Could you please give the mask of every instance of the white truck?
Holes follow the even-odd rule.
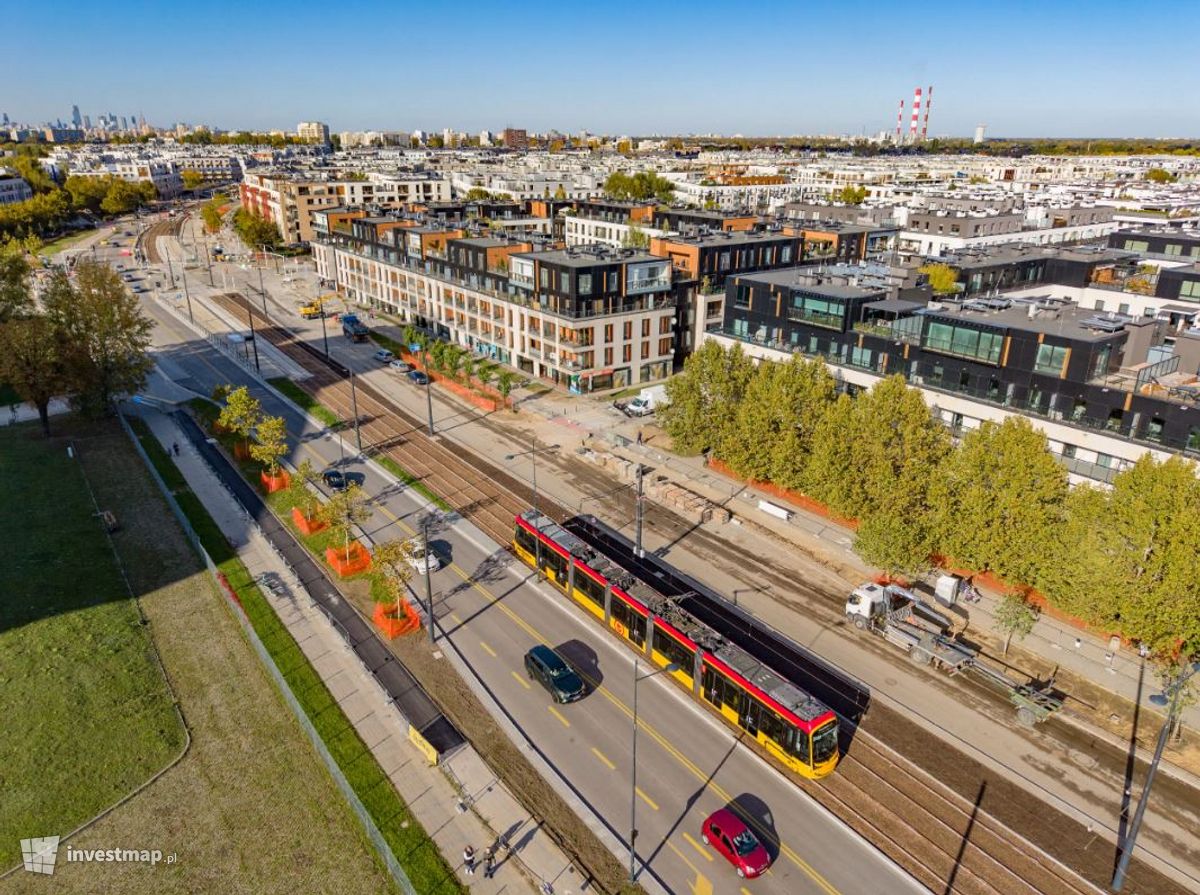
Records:
[[[667,398],[665,386],[660,384],[642,389],[638,395],[626,404],[617,406],[627,415],[633,417],[642,417],[652,413],[667,403]]]
[[[1045,681],[1027,681],[1011,678],[1006,669],[996,668],[982,661],[978,650],[955,637],[952,619],[913,592],[894,584],[883,585],[869,581],[854,589],[846,601],[845,616],[857,629],[870,631],[906,651],[911,661],[921,665],[932,665],[954,675],[961,671],[969,671],[1006,690],[1009,700],[1017,710],[1017,718],[1023,725],[1031,726],[1046,719],[1062,706],[1064,696],[1055,689],[1053,677]],[[945,600],[950,594],[938,594],[939,601]]]

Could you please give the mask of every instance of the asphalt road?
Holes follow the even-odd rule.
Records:
[[[624,842],[628,839],[631,800],[637,807],[638,856],[673,892],[854,893],[924,891],[868,844],[841,825],[667,681],[657,677],[639,684],[638,793],[630,793],[634,657],[552,589],[529,580],[529,570],[478,535],[468,537],[451,524],[433,538],[448,564],[433,575],[436,614],[448,638],[535,745],[562,772]],[[772,872],[758,881],[742,882],[722,859],[699,841],[699,828],[704,816],[736,799],[779,842]],[[150,300],[146,306],[158,323],[154,336],[163,372],[202,394],[226,382],[251,384],[243,370],[194,335]],[[523,653],[539,641],[559,648],[601,682],[598,688],[576,704],[554,707],[546,693],[525,678],[522,666]],[[422,507],[411,496],[348,455],[343,468],[364,474],[366,491],[378,495],[374,519],[364,527],[375,540],[411,535]],[[340,445],[262,387],[251,388],[269,413],[285,415],[290,433],[299,436],[292,462],[308,458],[318,467],[343,462]],[[354,353],[369,358],[368,346],[357,346]]]

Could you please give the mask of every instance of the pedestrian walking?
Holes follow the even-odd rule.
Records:
[[[465,848],[463,854],[463,858],[464,868],[467,875],[474,875],[476,862],[476,856],[473,847],[468,844]]]
[[[640,446],[643,442],[643,432],[639,429],[637,433],[636,439],[636,443]]]
[[[174,442],[172,446],[174,456],[179,457],[180,455],[180,448],[177,442]]]
[[[485,864],[484,879],[490,879],[494,874],[496,869],[495,854],[494,847],[489,847],[485,852]]]

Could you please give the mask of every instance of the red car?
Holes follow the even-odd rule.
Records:
[[[740,877],[753,878],[761,875],[769,868],[771,860],[769,852],[739,816],[727,808],[721,808],[704,820],[701,826],[701,838],[732,864]]]

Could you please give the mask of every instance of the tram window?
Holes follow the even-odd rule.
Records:
[[[645,645],[646,619],[635,611],[620,598],[614,595],[612,602],[612,618],[627,629],[629,639],[638,646]]]
[[[706,697],[708,701],[719,707],[723,705],[728,706],[736,712],[740,713],[743,697],[743,692],[740,686],[727,679],[724,675],[705,665],[702,674],[702,686]]]
[[[744,699],[744,706],[739,712],[739,718],[742,725],[751,735],[756,735],[759,729],[760,719],[760,713],[764,711],[760,703],[752,697],[746,696]]]
[[[536,540],[533,535],[523,528],[517,527],[515,533],[515,539],[518,545],[532,555],[536,555]]]
[[[577,568],[575,578],[575,587],[581,594],[601,609],[604,604],[604,586]]]
[[[677,664],[680,670],[690,675],[693,673],[694,649],[685,646],[669,634],[658,628],[655,633],[653,648],[664,656],[668,662]]]
[[[760,708],[759,730],[773,741],[782,749],[787,750],[787,742],[786,731],[783,720],[780,716],[773,711],[765,707]]]
[[[566,561],[561,555],[550,549],[542,549],[542,568],[548,572],[552,572],[556,580],[561,582],[566,578]]]

